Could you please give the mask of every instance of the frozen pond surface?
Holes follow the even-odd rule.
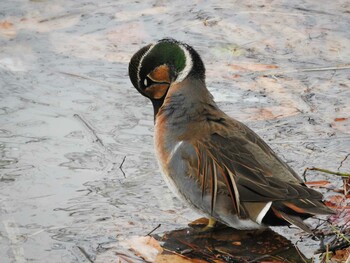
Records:
[[[225,0],[215,4],[208,1],[177,1],[168,5],[166,1],[91,1],[1,0],[0,5],[0,257],[0,262],[96,262],[116,262],[116,257],[108,251],[130,254],[122,241],[134,235],[144,235],[161,223],[160,232],[186,226],[188,222],[200,216],[187,208],[172,195],[163,182],[154,156],[153,143],[153,110],[151,104],[132,87],[127,74],[128,62],[133,53],[146,44],[170,36],[190,44],[201,54],[207,69],[207,84],[221,108],[232,116],[246,123],[256,131],[300,174],[306,167],[315,166],[336,170],[350,150],[350,3],[345,1],[262,1],[246,2]],[[299,246],[310,257],[314,247],[307,242]],[[284,228],[278,230],[293,239],[298,231]],[[340,171],[350,171],[349,162],[345,162]],[[126,155],[122,170],[118,169]],[[322,179],[326,176],[318,174],[316,179]]]

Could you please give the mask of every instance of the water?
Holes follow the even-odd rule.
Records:
[[[159,232],[182,227],[199,216],[177,200],[166,187],[161,178],[154,155],[153,142],[153,110],[149,102],[132,87],[127,75],[128,60],[140,47],[161,38],[170,36],[193,45],[202,56],[207,68],[207,83],[221,108],[235,118],[244,121],[270,143],[272,147],[300,173],[308,166],[318,166],[335,170],[349,151],[350,141],[349,120],[338,122],[334,118],[348,118],[350,110],[349,69],[308,72],[290,72],[296,69],[333,67],[349,63],[350,26],[349,5],[342,1],[326,2],[315,1],[279,2],[258,1],[252,4],[228,1],[218,3],[178,1],[170,4],[163,1],[47,1],[0,1],[0,248],[1,262],[87,262],[101,259],[109,251],[131,255],[123,241],[134,235],[145,235],[160,223]],[[278,66],[275,75],[264,77],[258,72],[260,64]],[[299,246],[310,255],[315,248],[307,242]],[[281,232],[293,239],[296,233],[284,227]],[[341,170],[349,171],[349,161]],[[113,253],[107,260],[115,262]]]

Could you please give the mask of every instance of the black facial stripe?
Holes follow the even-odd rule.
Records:
[[[142,81],[144,86],[145,86],[145,88],[152,86],[154,84],[169,84],[168,82],[160,81],[155,81],[150,78],[147,75],[146,77],[143,81],[141,80]],[[146,84],[145,85],[145,80],[148,83]]]
[[[152,44],[150,44],[140,49],[138,52],[134,54],[130,61],[129,66],[129,76],[131,81],[135,88],[137,88],[141,93],[142,91],[140,86],[139,88],[139,75],[138,77],[139,72],[138,71],[141,60],[145,53],[151,48]]]

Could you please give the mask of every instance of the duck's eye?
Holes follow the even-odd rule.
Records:
[[[147,76],[144,80],[143,83],[145,88],[149,87],[150,86],[156,82],[154,81]]]
[[[149,73],[143,80],[143,84],[144,88],[146,88],[150,87],[155,84],[159,85],[160,84],[170,84],[170,75],[169,71],[170,71],[168,66],[164,64],[165,65],[162,65],[158,66]]]

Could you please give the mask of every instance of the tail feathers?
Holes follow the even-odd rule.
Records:
[[[277,213],[279,216],[290,224],[294,225],[298,227],[308,233],[313,234],[313,233],[308,225],[304,223],[302,219],[300,217],[286,214],[286,213],[279,211],[274,211],[276,215]]]
[[[296,226],[309,233],[312,233],[308,225],[302,221],[312,216],[317,214],[324,215],[334,214],[334,211],[324,205],[321,201],[317,200],[301,199],[292,199],[294,200],[282,201],[276,201],[272,203],[271,207],[264,217],[262,223],[273,226],[289,225],[291,224]]]
[[[296,199],[298,200],[286,201],[281,202],[282,205],[292,210],[296,213],[315,215],[319,214],[322,215],[334,214],[334,211],[329,208],[322,203],[322,202],[318,200],[300,199]]]

